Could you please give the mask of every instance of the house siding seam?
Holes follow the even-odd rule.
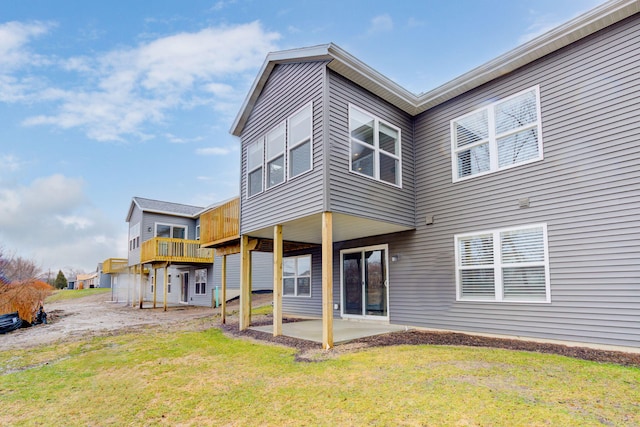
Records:
[[[414,188],[413,129],[412,117],[330,70],[329,75],[329,88],[330,107],[328,112],[330,125],[329,134],[330,142],[329,170],[330,178],[330,211],[348,214],[404,225],[411,227],[415,227],[415,193]],[[402,189],[394,186],[350,172],[349,107],[350,103],[382,120],[401,129],[401,149]]]

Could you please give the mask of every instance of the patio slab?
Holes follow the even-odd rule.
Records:
[[[406,326],[384,324],[384,323],[361,321],[356,321],[341,319],[334,319],[333,324],[333,340],[335,344],[343,343],[357,339],[372,336],[393,332],[406,330]],[[322,343],[322,320],[317,319],[285,323],[282,324],[282,332],[284,336]],[[252,326],[250,329],[269,333],[273,333],[273,325],[268,325],[264,326]]]

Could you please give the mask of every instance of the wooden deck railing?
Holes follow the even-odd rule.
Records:
[[[170,238],[163,238],[158,237],[142,242],[140,263],[155,262],[202,263],[213,263],[214,253],[212,249],[200,248],[200,241]]]
[[[239,239],[239,198],[235,198],[200,215],[200,241],[202,247],[211,247],[237,239]]]
[[[124,258],[110,258],[104,261],[103,260],[102,271],[104,274],[108,274],[117,273],[123,271],[128,265],[128,260]]]

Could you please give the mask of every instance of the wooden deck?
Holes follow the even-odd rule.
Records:
[[[155,237],[142,243],[140,261],[141,264],[147,263],[160,262],[182,263],[193,264],[204,263],[209,264],[213,263],[214,257],[214,251],[211,249],[201,248],[200,241],[196,240],[187,240],[183,239]]]
[[[202,248],[211,248],[229,243],[239,239],[239,198],[235,198],[223,204],[213,208],[201,214],[200,219],[200,243]]]

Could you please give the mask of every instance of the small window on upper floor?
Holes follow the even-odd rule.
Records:
[[[392,185],[401,186],[401,130],[354,106],[349,106],[350,153],[351,157],[350,166],[351,171]]]
[[[543,159],[539,86],[531,88],[477,110],[451,121],[452,158],[453,182],[471,177],[485,174]]]
[[[288,119],[288,138],[289,160],[289,177],[292,178],[312,169],[312,108],[310,103],[301,110],[296,113]]]
[[[247,174],[248,178],[247,182],[248,190],[248,196],[250,197],[263,191],[263,168],[264,146],[262,139],[256,142],[255,142],[248,147],[247,164]]]
[[[266,135],[266,156],[267,166],[266,170],[267,174],[267,188],[270,188],[285,181],[285,125],[283,122]]]

